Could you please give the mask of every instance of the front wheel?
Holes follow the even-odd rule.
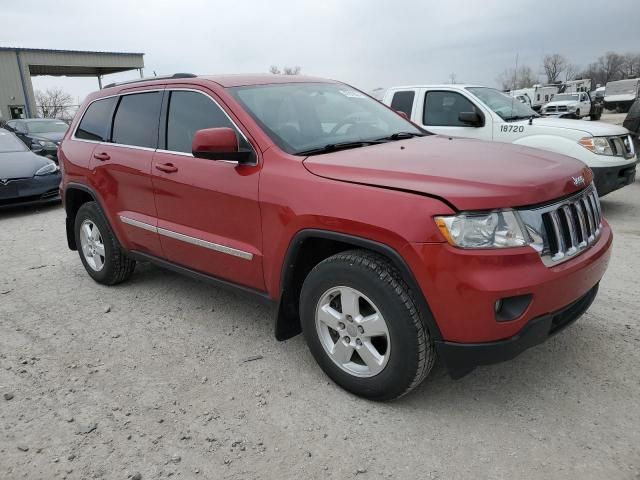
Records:
[[[433,343],[417,309],[413,293],[405,283],[397,270],[386,258],[365,250],[353,250],[334,255],[315,266],[304,281],[300,301],[300,313],[303,332],[307,343],[318,364],[331,379],[350,392],[375,400],[389,400],[404,395],[421,383],[433,366],[435,359]]]
[[[577,109],[575,115],[577,119],[580,119],[581,117],[580,109]]]

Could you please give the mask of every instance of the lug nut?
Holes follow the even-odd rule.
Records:
[[[358,332],[361,334],[365,333],[364,332],[364,328],[362,326],[358,326]]]
[[[346,318],[349,322],[353,322],[353,317],[351,315],[347,315]]]
[[[356,340],[356,344],[359,346],[363,345],[362,344],[362,342],[359,338],[357,339]]]
[[[344,336],[345,343],[349,344],[351,340],[350,337],[346,336],[345,338]]]
[[[338,323],[338,327],[341,331],[342,330],[345,328],[345,324],[341,322]]]

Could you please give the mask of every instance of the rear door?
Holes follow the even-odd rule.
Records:
[[[416,95],[415,90],[400,90],[393,92],[390,106],[393,110],[404,113],[408,119],[412,120],[412,116],[414,109],[414,103]]]
[[[159,117],[163,94],[163,89],[125,93],[117,98],[108,142],[99,143],[94,150],[90,165],[93,175],[92,180],[101,194],[108,210],[116,218],[110,220],[117,222],[120,230],[125,233],[128,248],[150,254],[160,256],[162,252],[156,229],[157,219],[151,175],[151,168],[154,151],[157,147]]]
[[[160,129],[162,150],[156,151],[153,162],[153,182],[158,215],[158,231],[165,256],[174,263],[238,284],[264,291],[261,248],[262,241],[258,191],[260,164],[242,165],[230,161],[195,158],[190,151],[194,132],[206,128],[228,127],[236,130],[240,147],[252,148],[245,136],[211,92],[190,88],[167,88]]]

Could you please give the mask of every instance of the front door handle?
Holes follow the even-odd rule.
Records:
[[[110,157],[107,153],[103,152],[101,153],[96,153],[93,155],[95,159],[97,159],[101,161],[106,161],[110,159]]]
[[[172,163],[166,163],[164,164],[157,164],[156,163],[155,168],[161,171],[168,173],[173,173],[179,170],[177,169],[179,168],[175,167]]]

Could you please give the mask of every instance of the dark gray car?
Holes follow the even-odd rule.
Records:
[[[57,148],[68,128],[68,124],[62,120],[46,118],[34,118],[32,119],[20,119],[7,121],[4,128],[12,132],[26,144],[31,150],[40,155],[46,156],[57,162]]]
[[[27,148],[25,144],[12,133],[0,128],[0,209],[14,206],[46,203],[60,200],[59,187],[61,176],[58,165],[51,160],[35,154]]]

